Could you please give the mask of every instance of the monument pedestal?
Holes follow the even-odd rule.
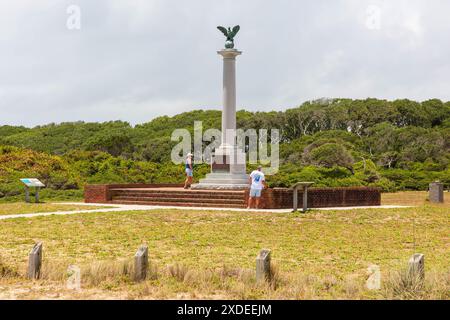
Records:
[[[244,152],[235,146],[223,145],[216,149],[214,156],[212,158],[211,173],[206,175],[206,178],[200,180],[199,184],[193,185],[191,189],[222,190],[233,190],[246,189],[249,187],[248,180],[248,176],[246,173],[246,156]]]
[[[244,174],[217,173],[216,173],[212,172],[214,173],[207,174],[205,179],[201,179],[198,184],[192,185],[191,189],[196,190],[244,190],[249,188],[248,179],[248,175]]]

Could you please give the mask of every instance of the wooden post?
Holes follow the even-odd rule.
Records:
[[[409,278],[413,280],[418,279],[419,281],[423,281],[425,277],[424,259],[424,255],[422,254],[415,254],[409,259],[408,272]]]
[[[134,276],[134,280],[137,281],[142,281],[146,279],[148,267],[148,247],[146,246],[140,246],[138,250],[135,255]]]
[[[31,251],[29,255],[29,262],[27,276],[28,279],[38,279],[40,278],[42,259],[42,242],[40,242],[35,244]]]
[[[307,192],[308,188],[309,187],[305,186],[303,188],[303,213],[306,213],[307,211]]]
[[[262,249],[259,253],[256,259],[256,279],[257,283],[270,282],[271,278],[271,251],[267,249]]]
[[[298,189],[296,186],[293,190],[293,212],[296,212],[298,209]]]

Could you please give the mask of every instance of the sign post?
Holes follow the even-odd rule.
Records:
[[[307,202],[307,198],[308,198],[307,194],[308,190],[309,187],[315,183],[313,182],[298,182],[291,187],[292,190],[293,188],[293,212],[297,212],[298,208],[298,189],[302,187],[303,193],[303,208],[302,213],[306,213],[308,207]]]

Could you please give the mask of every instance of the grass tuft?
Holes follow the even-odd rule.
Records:
[[[432,272],[426,274],[425,279],[423,279],[418,275],[409,273],[407,269],[404,270],[390,273],[386,282],[384,282],[383,289],[384,296],[389,299],[411,300],[424,299],[441,299],[448,300],[450,297],[450,273],[440,273]]]
[[[189,271],[188,267],[185,266],[185,265],[177,263],[168,266],[167,269],[170,276],[178,280],[179,281],[184,281],[184,280],[186,276]]]
[[[81,267],[81,278],[82,284],[89,286],[96,286],[104,282],[117,281],[117,280],[125,282],[131,281],[131,277],[133,272],[134,266],[132,261],[127,259],[123,259],[116,261],[102,261],[91,264],[85,267]]]
[[[14,268],[10,267],[3,263],[1,257],[0,258],[0,277],[1,279],[14,278],[19,277],[19,274]]]

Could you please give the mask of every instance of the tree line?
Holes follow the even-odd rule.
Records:
[[[274,186],[286,186],[298,179],[311,179],[324,186],[349,185],[377,185],[388,191],[403,189],[425,189],[430,179],[439,179],[449,184],[450,136],[450,103],[435,99],[419,102],[404,99],[392,101],[373,99],[358,100],[346,99],[321,99],[307,102],[298,107],[284,111],[261,112],[237,111],[237,127],[244,129],[279,129],[281,134],[280,156],[281,166],[279,174],[270,178],[269,183]],[[61,160],[68,172],[72,172],[73,183],[68,180],[61,185],[55,184],[53,189],[81,189],[84,183],[101,182],[170,182],[182,180],[182,170],[170,162],[170,152],[177,142],[171,141],[171,132],[179,127],[193,131],[194,121],[202,121],[204,130],[221,127],[221,112],[214,110],[197,110],[170,117],[164,116],[133,127],[127,122],[119,121],[96,123],[74,122],[39,126],[32,128],[17,126],[0,126],[0,145],[17,147],[17,149],[2,148],[11,154],[17,152],[35,156],[37,163],[47,156]],[[3,162],[0,172],[0,184],[7,185],[12,171],[4,166],[15,166],[10,162]],[[198,166],[201,175],[208,171],[207,165]],[[167,178],[155,171],[166,173]]]

